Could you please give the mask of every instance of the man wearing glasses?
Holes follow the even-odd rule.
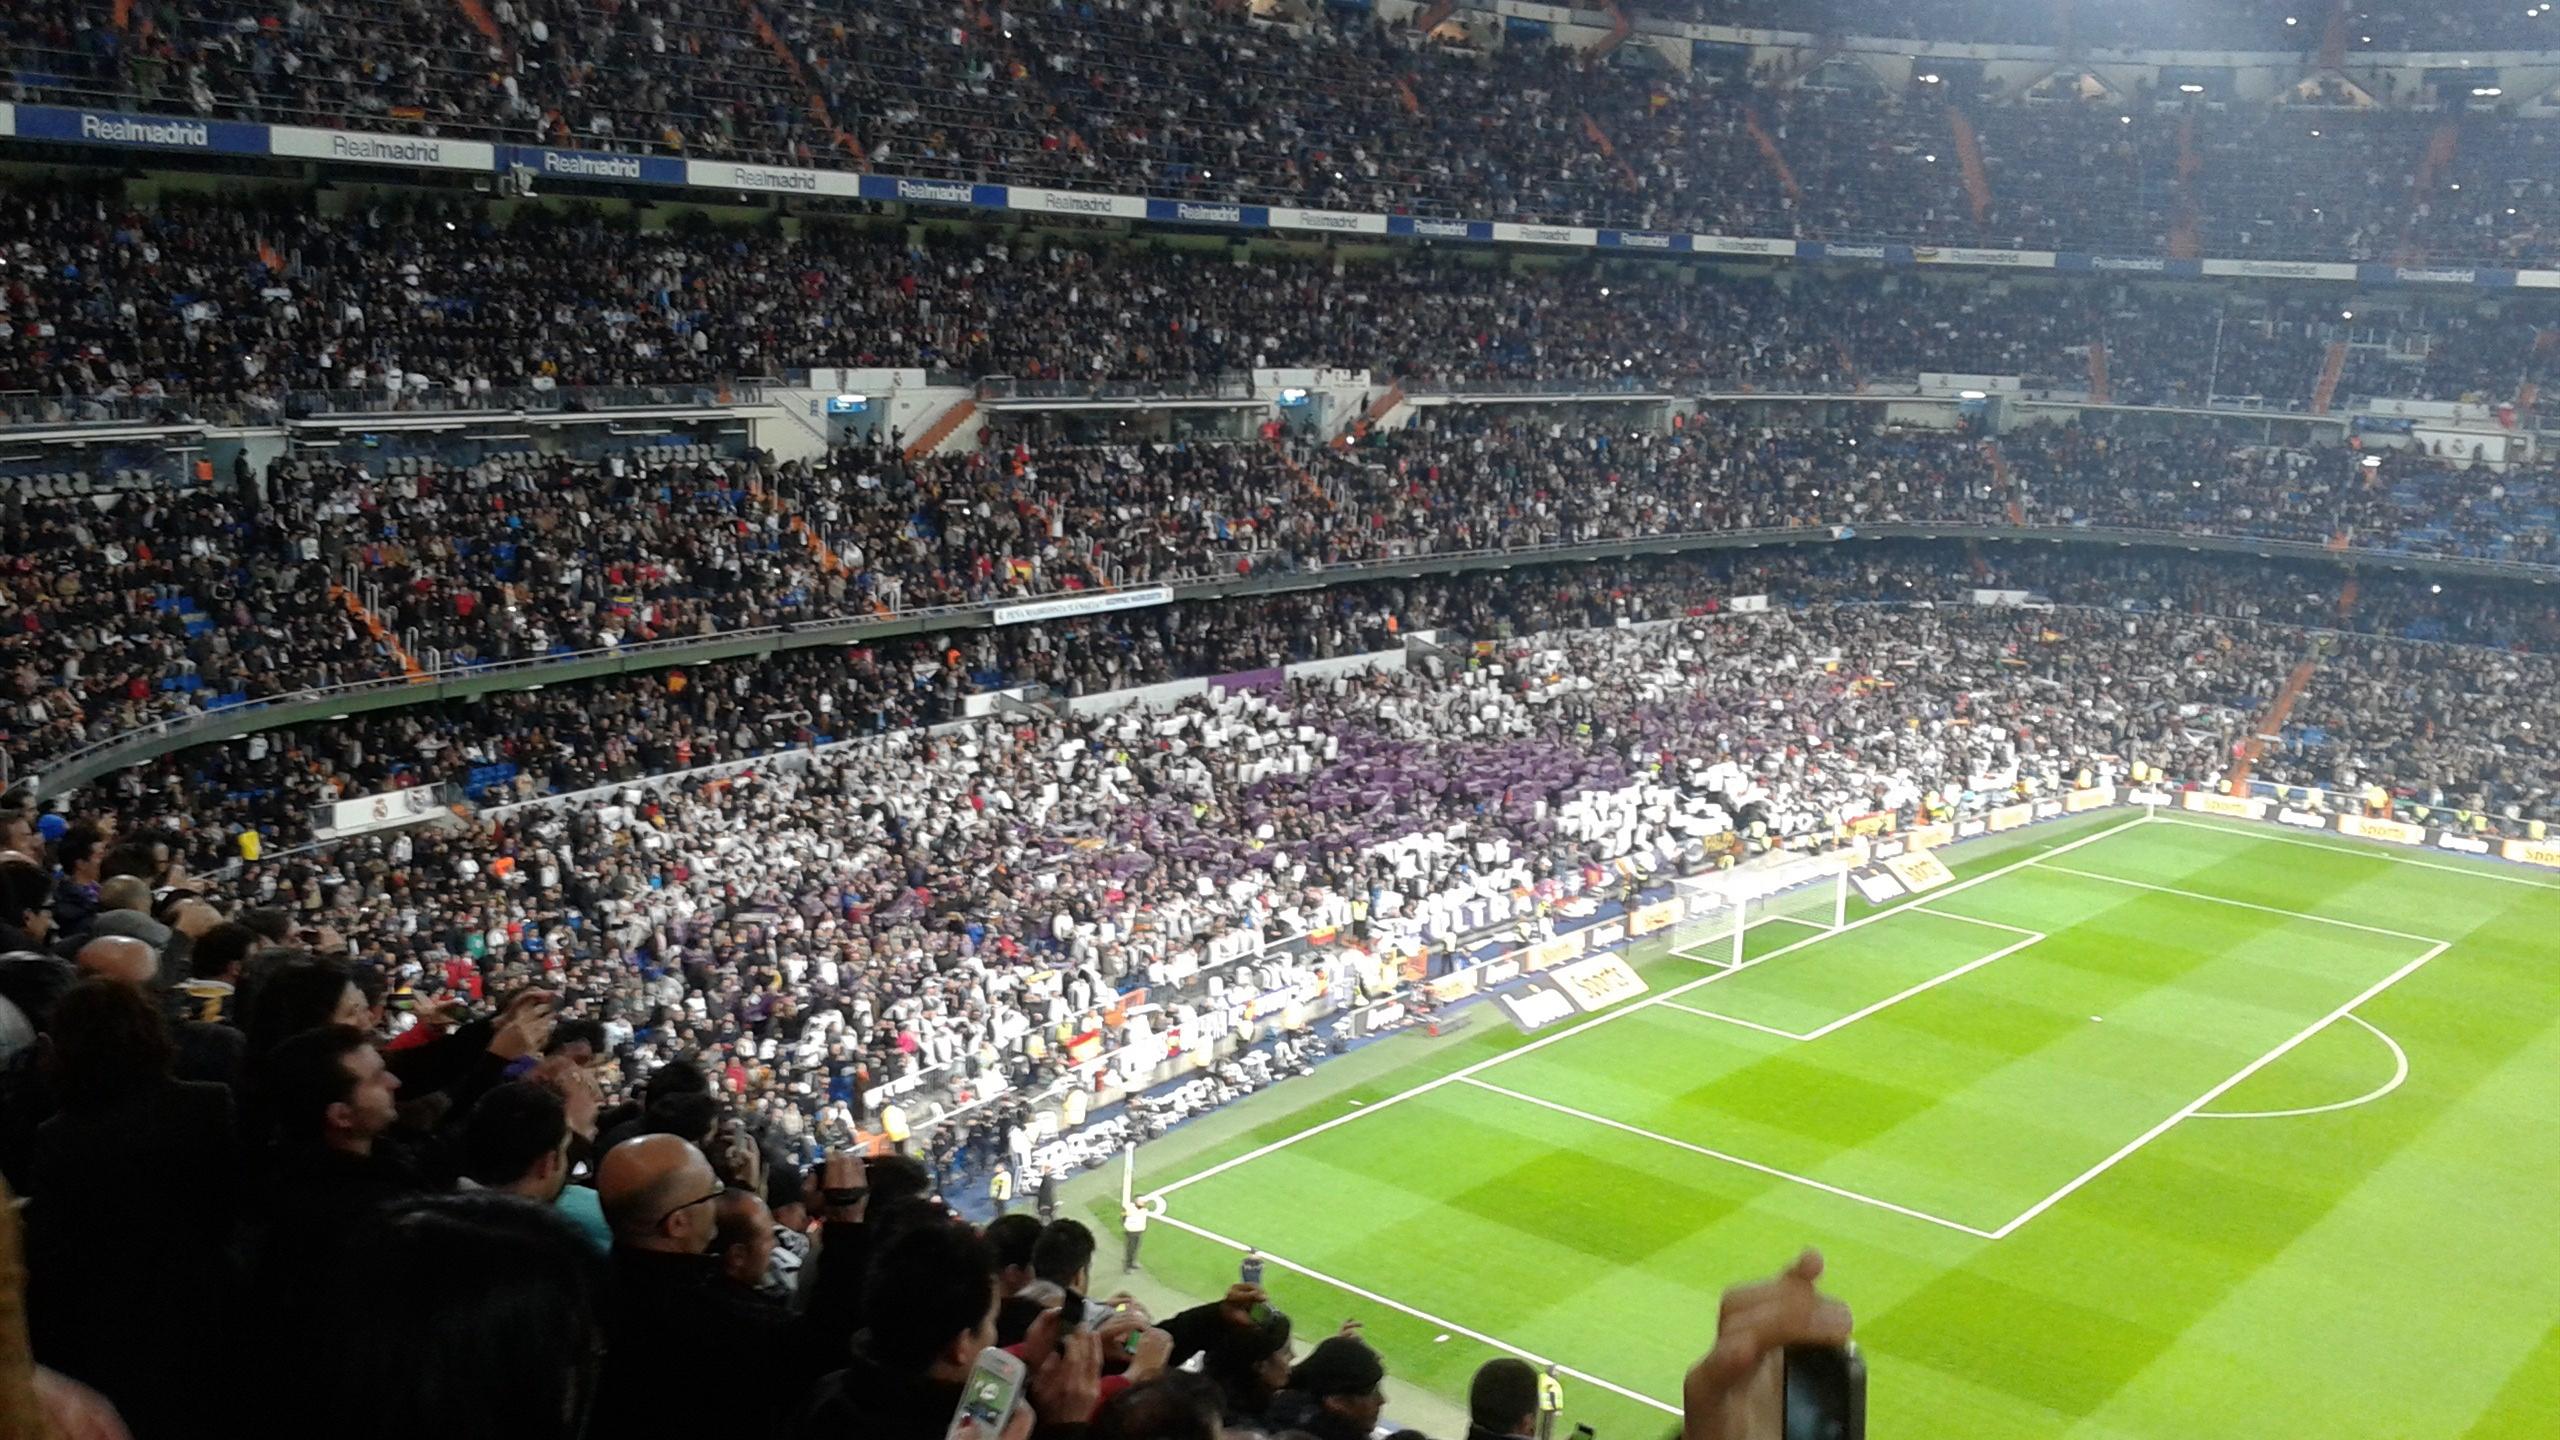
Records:
[[[704,1433],[715,1427],[751,1434],[787,1419],[788,1408],[820,1376],[844,1365],[852,1332],[860,1320],[859,1297],[868,1248],[863,1220],[868,1191],[861,1157],[849,1153],[830,1155],[823,1176],[826,1221],[816,1255],[817,1276],[806,1307],[799,1313],[751,1289],[724,1283],[718,1259],[710,1255],[724,1185],[700,1149],[676,1135],[646,1135],[623,1141],[604,1154],[596,1185],[613,1238],[606,1316],[609,1343],[590,1432],[599,1435]]]

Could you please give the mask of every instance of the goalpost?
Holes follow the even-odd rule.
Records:
[[[1850,867],[1842,857],[1790,855],[1675,881],[1674,892],[1682,907],[1682,917],[1671,924],[1671,954],[1731,969],[1744,963],[1746,938],[1753,928],[1769,923],[1801,928],[1808,936],[1837,930],[1846,925]]]

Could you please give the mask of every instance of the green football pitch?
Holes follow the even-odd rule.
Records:
[[[1871,1433],[1881,1438],[2548,1437],[2560,1434],[2560,880],[2509,866],[2248,826],[2113,811],[2011,836],[1959,859],[1957,883],[1891,908],[1853,903],[1845,930],[1761,926],[1740,969],[1639,950],[1647,995],[1569,1026],[1521,1037],[1489,1007],[1457,1035],[1386,1040],[1143,1148],[1133,1183],[1163,1209],[1147,1240],[1150,1272],[1194,1296],[1218,1293],[1250,1244],[1266,1255],[1268,1290],[1309,1340],[1356,1316],[1397,1375],[1456,1401],[1483,1360],[1508,1352],[1563,1366],[1568,1414],[1611,1440],[1667,1431],[1684,1369],[1709,1343],[1718,1291],[1818,1244],[1869,1360]]]

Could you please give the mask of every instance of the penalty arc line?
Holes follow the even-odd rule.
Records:
[[[2410,1062],[2405,1051],[2394,1038],[2359,1016],[2350,1013],[2343,1018],[2365,1029],[2383,1042],[2395,1057],[2395,1074],[2380,1087],[2352,1099],[2312,1107],[2252,1112],[2198,1111],[2195,1118],[2216,1119],[2279,1119],[2304,1117],[2355,1108],[2386,1097],[2405,1083],[2410,1073]]]
[[[1631,1016],[1705,986],[1720,982],[1759,964],[1898,914],[1903,907],[1897,905],[1848,922],[1843,926],[1787,944],[1765,954],[1612,1011],[1606,1011],[1584,1023],[1542,1037],[1291,1134],[1151,1190],[1154,1196],[1168,1195],[1319,1135],[1569,1038]],[[1934,891],[1933,898],[1943,898],[2037,864],[2039,860],[2085,847],[2148,823],[2139,816]]]
[[[1742,1157],[1644,1129],[1625,1122],[1476,1079],[1468,1079],[1468,1085],[1577,1119],[1838,1197],[1982,1239],[1997,1238],[1992,1232],[1848,1189]]]
[[[1292,1261],[1266,1250],[1257,1251],[1265,1262],[1422,1321],[1541,1366],[1553,1363],[1559,1372],[1675,1417],[1682,1413],[1680,1407],[1575,1368],[1506,1341]],[[1157,1220],[1208,1241],[1241,1252],[1256,1253],[1257,1248],[1168,1214]]]
[[[2004,1239],[2179,1124],[2198,1114],[2217,1099],[2312,1038],[2316,1034],[2411,975],[2450,948],[2452,942],[2433,942],[2428,950],[2253,1061],[2055,1191],[1994,1232],[1993,1239]]]

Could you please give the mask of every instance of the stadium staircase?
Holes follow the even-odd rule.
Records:
[[[2093,337],[2087,350],[2087,364],[2090,399],[2093,403],[2103,405],[2112,403],[2108,351],[2103,337]]]
[[[1633,186],[1638,183],[1638,177],[1632,166],[1618,151],[1605,131],[1586,111],[1579,116],[1584,133],[1604,157],[1614,162],[1625,179]]]
[[[1587,53],[1586,59],[1590,64],[1603,61],[1620,47],[1631,35],[1634,29],[1632,18],[1620,0],[1602,0],[1602,7],[1610,18],[1611,26],[1610,33]]]
[[[2202,150],[2196,142],[2196,114],[2191,106],[2182,117],[2178,131],[2174,212],[2167,245],[2171,258],[2195,259],[2201,256],[2201,212],[2197,182],[2204,166]]]
[[[1423,110],[1417,94],[1406,77],[1397,75],[1393,82],[1400,103],[1409,116],[1419,117]]]
[[[2330,413],[2348,356],[2348,344],[2343,339],[2330,342],[2311,400],[2310,415],[2325,416]]]
[[[1981,450],[1992,472],[1995,493],[2003,497],[2005,513],[2008,523],[2014,526],[2025,524],[2022,501],[2018,495],[2000,446],[1996,440],[1984,440]]]
[[[1387,391],[1375,398],[1344,432],[1335,436],[1330,443],[1334,449],[1345,449],[1377,427],[1395,411],[1404,405],[1407,396],[1399,383],[1391,383]]]
[[[2529,432],[2534,429],[2534,416],[2539,394],[2538,380],[2527,378],[2520,383],[2513,401],[2516,425]],[[2560,327],[2545,327],[2537,330],[2532,353],[2537,358],[2534,368],[2541,368],[2541,359],[2560,347]]]
[[[1986,223],[1992,207],[1992,195],[1977,133],[1970,120],[1958,106],[1950,105],[1947,109],[1949,124],[1960,163],[1963,184],[1969,198],[1972,214],[1977,225]]]
[[[1433,0],[1415,21],[1416,31],[1425,36],[1447,21],[1459,8],[1457,0]]]
[[[977,417],[979,407],[975,398],[966,398],[958,402],[938,416],[922,434],[906,446],[904,453],[909,460],[920,459],[935,453],[963,427]]]
[[[2266,746],[2279,740],[2285,723],[2311,681],[2318,665],[2320,652],[2316,645],[2295,666],[2255,728],[2255,732],[2244,741],[2230,777],[2229,788],[2233,794],[2244,793],[2255,763],[2264,753]]]
[[[1799,205],[1803,202],[1804,192],[1788,165],[1775,138],[1762,123],[1756,111],[1746,105],[1744,114],[1747,131],[1761,152],[1788,198]]]
[[[809,115],[829,133],[837,147],[852,157],[857,164],[868,164],[867,152],[856,138],[835,123],[822,96],[812,84],[802,63],[780,36],[756,0],[739,0],[741,11],[761,41],[780,61],[801,89]]]
[[[330,597],[344,607],[378,644],[399,663],[405,676],[412,682],[422,682],[428,679],[423,669],[411,654],[371,610],[364,606],[353,591],[344,586],[332,584],[329,589]]]
[[[2450,119],[2438,124],[2430,136],[2427,151],[2412,181],[2402,237],[2393,254],[2393,264],[2416,265],[2423,260],[2422,248],[2415,237],[2419,211],[2427,205],[2444,173],[2458,155],[2460,135],[2458,124]]]
[[[502,33],[491,14],[480,0],[454,0],[455,5],[475,31],[488,41],[503,43]]]
[[[778,516],[792,532],[800,538],[825,572],[834,577],[847,578],[851,573],[849,568],[808,521],[776,493],[765,489],[760,480],[751,477],[747,482],[750,495],[762,507]]]

